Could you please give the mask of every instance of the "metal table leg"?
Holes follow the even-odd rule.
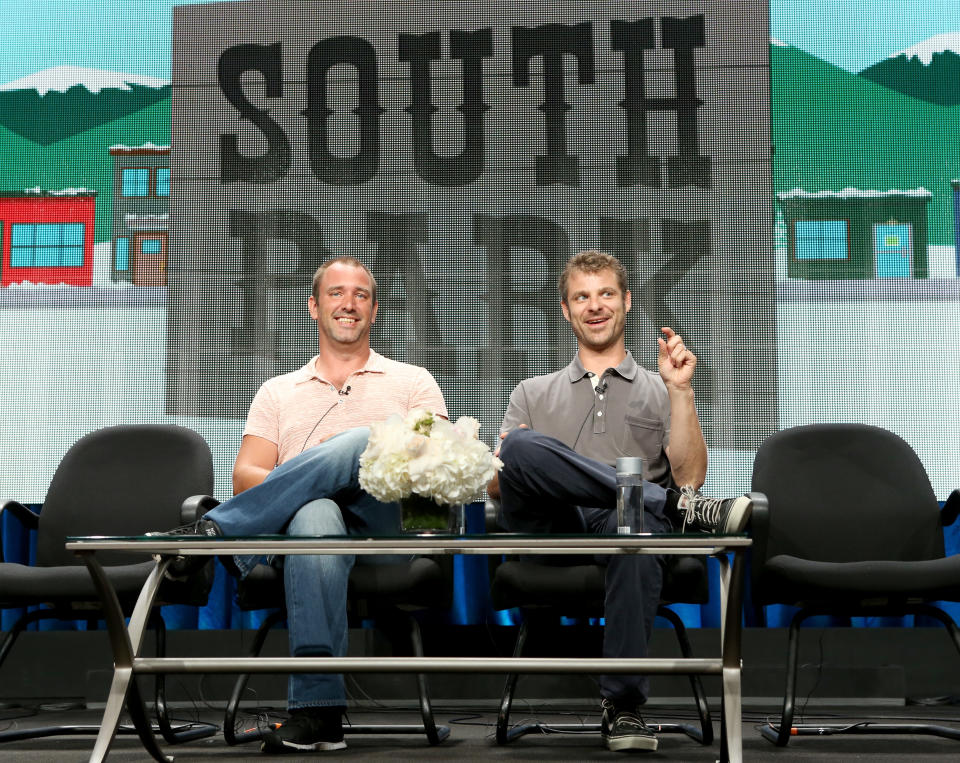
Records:
[[[718,556],[721,574],[721,638],[722,660],[721,748],[721,761],[742,762],[741,675],[741,628],[743,553],[738,549],[735,553],[732,568],[726,555]]]
[[[117,596],[94,552],[77,551],[86,565],[101,597],[104,616],[112,648],[114,661],[114,674],[100,729],[90,761],[98,763],[106,758],[118,728],[122,709],[126,706],[143,745],[155,760],[165,762],[172,761],[174,757],[164,755],[153,734],[144,703],[134,678],[134,662],[140,651],[153,603],[169,559],[162,559],[152,570],[142,588],[129,622],[129,626],[125,627],[123,613]]]

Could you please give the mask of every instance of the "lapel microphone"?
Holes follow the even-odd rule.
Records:
[[[343,389],[339,390],[338,393],[341,396],[346,396],[350,393],[351,387],[352,386],[348,385]]]

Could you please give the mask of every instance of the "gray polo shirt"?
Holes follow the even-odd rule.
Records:
[[[618,456],[641,456],[644,461],[644,478],[669,488],[674,485],[665,449],[669,441],[670,413],[668,393],[659,374],[640,368],[628,351],[624,360],[615,368],[608,368],[602,375],[595,390],[591,374],[585,370],[577,354],[566,368],[553,373],[524,380],[513,390],[500,432],[506,432],[523,425],[559,440],[580,454],[613,466]]]

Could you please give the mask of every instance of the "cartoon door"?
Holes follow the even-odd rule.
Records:
[[[911,278],[913,269],[912,225],[908,224],[887,223],[874,225],[874,251],[877,278]]]
[[[140,286],[167,286],[166,264],[167,244],[167,233],[151,233],[136,236],[133,243],[133,284]]]

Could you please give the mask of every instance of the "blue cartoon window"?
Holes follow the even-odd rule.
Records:
[[[84,249],[85,227],[84,223],[45,223],[43,224],[13,224],[11,234],[11,267],[82,267],[84,263]]]
[[[129,268],[129,261],[130,239],[127,237],[120,237],[116,239],[115,252],[115,269],[118,271],[127,271]]]
[[[795,224],[795,251],[797,260],[847,260],[849,255],[848,234],[848,225],[846,220],[798,220]]]
[[[149,195],[149,187],[150,171],[146,168],[128,168],[122,170],[122,195],[126,197],[145,197]]]
[[[156,196],[161,197],[169,196],[170,192],[170,168],[158,168],[156,171]]]

